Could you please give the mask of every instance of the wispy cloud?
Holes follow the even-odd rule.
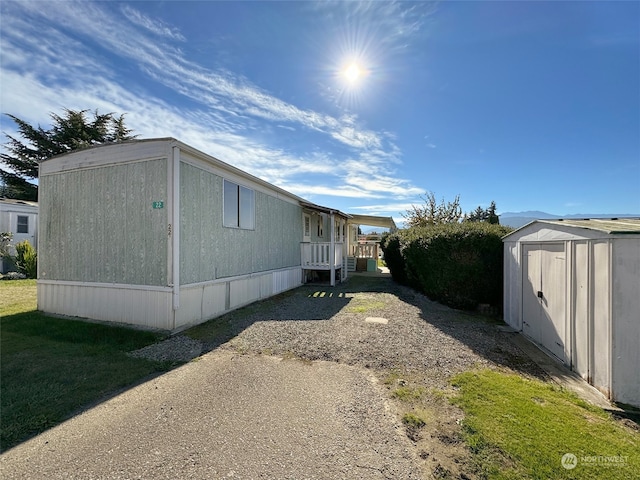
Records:
[[[302,196],[309,195],[328,195],[352,198],[407,198],[423,192],[406,179],[396,178],[393,166],[401,161],[402,154],[390,133],[363,128],[354,115],[333,116],[326,113],[298,107],[281,99],[258,87],[248,79],[229,71],[208,69],[188,59],[176,43],[184,43],[187,39],[178,29],[142,14],[132,6],[124,6],[119,10],[107,8],[108,4],[69,1],[44,4],[40,2],[6,2],[2,5],[3,33],[0,43],[3,53],[1,74],[3,110],[35,123],[47,123],[49,112],[67,108],[97,108],[102,111],[127,112],[127,122],[142,137],[174,136],[223,160]],[[274,127],[320,135],[343,152],[333,157],[325,155],[319,162],[317,152],[292,152],[253,138],[252,132],[259,129],[265,121]],[[192,107],[180,109],[155,96],[142,86],[123,81],[111,66],[114,55],[120,63],[124,58],[153,80],[190,100]],[[399,18],[404,24],[393,27],[394,36],[404,36],[418,28],[420,16],[408,11]],[[83,42],[83,38],[101,47],[91,51]],[[400,5],[394,4],[383,7],[398,9]]]
[[[137,10],[127,5],[122,7],[122,12],[127,19],[136,25],[140,26],[157,35],[175,40],[186,41],[186,38],[181,34],[179,30],[171,27],[157,20],[151,19],[145,16]]]
[[[411,209],[412,205],[411,203],[390,203],[386,204],[380,204],[368,205],[352,207],[355,212],[362,212],[371,215],[376,215],[385,216],[391,214],[397,214],[397,212],[405,212]]]
[[[438,2],[417,2],[389,1],[381,2],[372,1],[368,2],[319,2],[315,4],[316,8],[344,21],[349,24],[357,24],[358,28],[367,25],[367,35],[378,44],[386,44],[392,48],[402,48],[417,33],[422,29],[427,18],[436,11]],[[381,33],[372,38],[372,33]]]

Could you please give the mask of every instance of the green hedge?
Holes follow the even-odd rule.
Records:
[[[508,227],[480,222],[464,222],[434,225],[427,227],[406,229],[387,236],[383,243],[385,259],[394,280],[423,292],[430,298],[452,307],[462,309],[475,309],[481,302],[501,307],[503,286],[503,246],[501,238],[512,230]]]

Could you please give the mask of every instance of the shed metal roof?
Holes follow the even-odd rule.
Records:
[[[616,218],[604,219],[553,219],[537,220],[538,222],[582,228],[600,231],[610,234],[635,234],[640,233],[640,218]]]

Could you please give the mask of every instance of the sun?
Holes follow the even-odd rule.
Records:
[[[363,79],[366,75],[366,71],[364,67],[360,64],[356,62],[351,62],[342,69],[341,75],[348,85],[353,86],[351,87],[358,85]]]
[[[352,84],[358,82],[363,76],[363,70],[361,66],[356,63],[351,63],[344,69],[343,74],[347,81]]]

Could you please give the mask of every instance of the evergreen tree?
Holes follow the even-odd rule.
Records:
[[[1,192],[5,197],[37,201],[37,186],[28,181],[38,179],[38,169],[40,162],[57,155],[101,144],[125,141],[136,137],[124,122],[124,115],[116,117],[114,113],[99,114],[97,110],[93,113],[93,118],[88,118],[87,110],[76,111],[65,108],[63,116],[51,112],[52,126],[48,131],[40,126],[34,127],[25,121],[13,115],[7,114],[17,125],[20,139],[6,134],[5,152],[0,154],[0,161],[6,168],[0,168]]]
[[[488,209],[487,210],[487,219],[486,221],[491,224],[499,224],[499,217],[496,213],[496,206],[495,201],[492,201]]]
[[[499,224],[499,218],[496,212],[496,206],[495,201],[492,201],[490,205],[487,209],[483,209],[480,205],[473,211],[465,215],[463,221],[474,222],[486,222],[492,224]]]

